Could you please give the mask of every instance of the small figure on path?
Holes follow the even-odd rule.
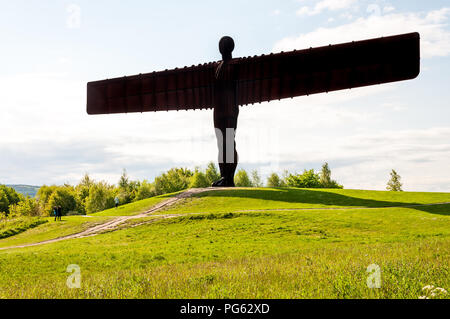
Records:
[[[58,220],[61,221],[62,214],[62,210],[61,206],[58,206],[57,209]]]
[[[119,198],[116,196],[114,200],[115,202],[115,207],[116,209],[119,205]]]
[[[55,207],[57,206],[53,207],[53,214],[55,218],[54,221],[57,221],[58,214],[57,211],[57,207]]]

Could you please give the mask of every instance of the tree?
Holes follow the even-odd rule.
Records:
[[[8,216],[9,210],[9,201],[7,196],[4,190],[2,189],[0,189],[0,213],[5,213],[6,216]]]
[[[324,163],[322,167],[322,169],[319,175],[320,175],[320,183],[323,188],[336,188],[341,189],[344,187],[343,186],[339,184],[334,180],[331,179],[331,171],[329,167],[328,163]]]
[[[84,186],[88,188],[94,183],[94,180],[91,179],[88,173],[85,173],[85,174],[79,184],[79,185]]]
[[[402,184],[400,181],[401,177],[398,174],[393,168],[390,174],[390,179],[387,184],[387,190],[390,191],[402,191]]]
[[[0,185],[0,212],[4,212],[7,217],[9,213],[9,207],[10,205],[14,205],[25,199],[24,198],[23,195],[20,194],[15,191],[15,189],[8,187],[4,185]]]
[[[278,175],[279,174],[273,173],[268,177],[267,182],[267,186],[270,187],[281,187],[282,181]]]
[[[284,170],[281,177],[280,187],[288,187],[287,182],[288,177],[291,175],[288,170]]]
[[[2,189],[5,193],[7,197],[10,204],[16,204],[23,200],[24,200],[24,196],[21,194],[17,193],[15,189],[11,187],[8,187],[4,185],[0,185],[0,189]]]
[[[155,192],[158,195],[176,192],[189,188],[190,180],[193,175],[192,171],[182,168],[173,168],[168,171],[160,176],[156,177],[154,182]]]
[[[211,184],[206,175],[206,174],[196,169],[195,173],[194,174],[191,179],[190,188],[205,188],[211,186]]]
[[[305,170],[302,174],[295,174],[297,175],[290,174],[287,178],[286,180],[287,186],[291,187],[304,188],[319,188],[321,187],[319,174],[315,173],[313,169],[309,170]]]
[[[86,209],[87,213],[93,213],[114,207],[114,187],[111,186],[104,182],[99,182],[91,186],[89,191],[89,195],[86,200]]]
[[[71,187],[63,186],[65,187],[58,187],[51,195],[45,208],[45,212],[50,216],[51,216],[53,212],[53,208],[56,206],[60,206],[63,214],[66,214],[77,210],[78,206],[75,190]]]
[[[52,194],[58,187],[59,186],[54,185],[50,186],[44,185],[40,187],[36,195],[37,198],[42,209],[43,210],[45,211],[49,199]]]
[[[10,215],[14,217],[15,216],[28,216],[33,217],[42,215],[40,207],[38,202],[36,199],[27,197],[22,201],[16,204],[10,205]]]
[[[127,173],[126,169],[124,169],[122,174],[118,183],[118,192],[117,196],[119,197],[120,201],[120,202],[124,204],[129,203],[135,200],[138,189],[140,185],[140,182],[136,181],[131,181],[128,176]]]
[[[128,190],[129,184],[129,177],[128,177],[126,169],[123,169],[123,171],[118,184],[120,189]]]
[[[83,177],[79,183],[75,188],[77,199],[78,208],[77,208],[80,213],[85,214],[86,212],[86,199],[89,195],[89,191],[91,186],[95,183],[95,181],[89,177],[88,173],[85,173],[84,177]]]
[[[153,185],[146,180],[144,180],[138,187],[135,199],[137,200],[141,200],[155,196],[155,190]]]
[[[331,171],[327,162],[323,164],[320,174],[320,182],[323,188],[328,188],[330,187],[332,183],[331,176]]]
[[[210,186],[216,181],[220,179],[220,175],[217,169],[215,164],[212,162],[210,162],[207,167],[205,173],[209,185],[207,186]]]
[[[249,177],[247,173],[244,169],[241,169],[236,173],[235,178],[235,185],[238,187],[252,187],[252,184]]]
[[[258,172],[256,169],[251,172],[251,183],[253,187],[262,187],[263,185],[262,180],[261,182],[261,177],[260,177]]]

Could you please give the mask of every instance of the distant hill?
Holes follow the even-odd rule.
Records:
[[[40,186],[22,185],[5,185],[12,188],[16,190],[16,192],[23,194],[25,196],[29,195],[31,197],[35,197],[36,194]]]

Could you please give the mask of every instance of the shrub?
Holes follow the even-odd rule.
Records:
[[[191,179],[190,189],[191,188],[205,188],[211,186],[211,184],[208,179],[205,173],[202,172],[197,169]]]
[[[321,170],[320,175],[320,183],[323,188],[337,188],[341,189],[344,187],[343,186],[339,184],[334,180],[331,179],[331,171],[329,167],[328,163],[324,163]]]
[[[261,177],[260,177],[258,172],[257,170],[253,170],[251,173],[251,183],[253,187],[262,187],[263,185],[262,180],[261,182]]]
[[[282,183],[282,181],[278,175],[279,174],[273,173],[268,177],[267,182],[267,186],[270,187],[281,187]]]
[[[86,200],[86,209],[87,213],[93,213],[97,212],[114,207],[114,188],[106,183],[101,182],[91,185],[89,192],[89,195]]]
[[[252,187],[252,184],[248,175],[246,171],[242,169],[241,169],[236,173],[235,178],[235,185],[238,187]]]
[[[387,190],[390,191],[402,191],[402,183],[400,182],[401,178],[399,174],[393,169],[392,170],[390,174],[390,179],[387,184]]]
[[[7,215],[9,214],[9,206],[12,205],[16,204],[23,200],[24,198],[22,195],[17,193],[13,188],[5,186],[6,185],[0,185],[0,212],[4,212],[6,216]]]
[[[9,201],[5,192],[3,191],[5,190],[0,189],[0,212],[2,212],[6,215],[8,215],[9,211]]]
[[[10,205],[9,209],[11,217],[20,216],[30,216],[34,217],[42,215],[42,211],[38,202],[33,198],[26,197],[23,201],[22,201],[16,204]]]
[[[68,213],[66,212],[73,211],[77,211],[78,205],[75,190],[71,187],[67,186],[63,186],[57,188],[50,196],[47,204],[45,207],[45,211],[50,217],[53,213],[53,208],[56,206],[60,206],[62,211],[63,216]]]
[[[152,197],[156,195],[154,186],[146,180],[144,180],[140,185],[137,191],[135,200],[141,200]]]
[[[6,220],[0,221],[0,239],[1,239],[13,236],[23,232],[27,230],[38,226],[47,222],[47,220],[38,218],[21,217],[23,218],[17,218]]]
[[[205,173],[206,177],[208,181],[208,186],[210,186],[215,182],[220,179],[221,176],[220,175],[215,164],[212,162],[210,162],[207,167]]]
[[[160,176],[156,177],[154,183],[155,191],[156,195],[161,195],[163,194],[177,192],[189,188],[191,178],[193,174],[190,170],[182,168],[173,168],[168,171]]]
[[[292,174],[289,175],[286,180],[287,186],[291,187],[304,188],[320,188],[321,186],[319,174],[315,173],[313,169],[309,170],[306,170],[301,174],[294,175]]]

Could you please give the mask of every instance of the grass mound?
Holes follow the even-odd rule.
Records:
[[[140,225],[94,236],[21,249],[0,251],[0,298],[261,298],[417,298],[422,295],[424,286],[433,285],[450,291],[450,204],[427,206],[414,206],[424,204],[450,202],[450,193],[401,193],[342,190],[263,189],[232,189],[201,194],[157,215],[172,214],[166,219],[152,215],[134,221]],[[101,222],[109,217],[66,217],[63,223],[51,222],[15,236],[17,240],[33,240],[61,233],[61,226],[78,230],[90,223]],[[80,265],[82,278],[81,289],[68,289],[65,282],[70,274],[65,271],[70,264]],[[374,264],[381,268],[381,289],[367,288],[367,267]],[[154,199],[141,203],[137,202],[135,208],[127,207],[129,214],[136,214]],[[0,246],[14,238],[0,240]]]
[[[313,189],[283,188],[238,188],[226,190],[218,190],[201,193],[182,203],[169,209],[167,213],[216,213],[258,210],[304,209],[325,208],[372,208],[413,206],[434,203],[450,202],[450,193],[402,192],[371,191],[363,190]],[[429,206],[416,209],[431,209]]]
[[[28,230],[36,227],[45,223],[47,223],[47,219],[38,218],[34,218],[20,217],[22,218],[17,218],[9,220],[0,221],[0,239],[7,238],[19,234]]]
[[[96,213],[89,215],[94,216],[126,216],[135,215],[146,212],[150,209],[155,205],[173,196],[178,193],[168,194],[157,196],[142,200],[123,205],[116,208],[109,209]]]

